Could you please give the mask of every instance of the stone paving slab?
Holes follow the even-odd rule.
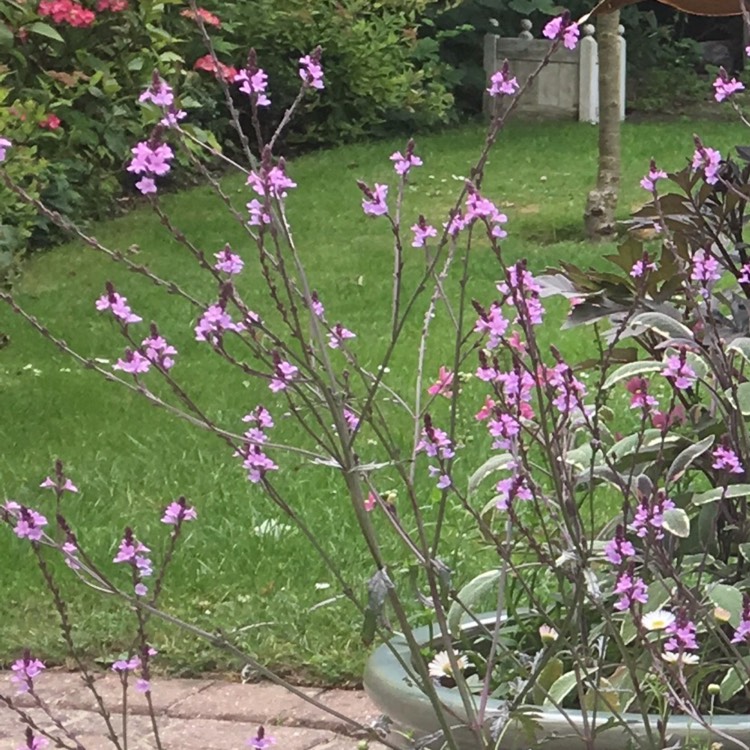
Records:
[[[164,750],[232,750],[245,747],[261,723],[283,750],[356,750],[358,740],[355,728],[272,683],[244,684],[208,680],[160,679],[153,680],[152,698]],[[96,711],[96,703],[78,675],[50,670],[38,678],[35,684],[40,695],[85,750],[113,750],[113,745],[107,737],[103,719]],[[362,691],[329,690],[302,688],[303,692],[344,715],[367,725],[380,714]],[[156,747],[145,697],[132,689],[128,691],[128,750],[152,750]],[[110,674],[98,675],[95,683],[110,713],[115,733],[121,734],[122,691],[118,678]],[[0,750],[18,750],[24,743],[25,726],[16,713],[0,702]],[[61,733],[28,695],[15,696],[7,672],[0,672],[0,693],[8,696],[40,726],[54,735]],[[383,746],[371,742],[370,748],[382,750]]]

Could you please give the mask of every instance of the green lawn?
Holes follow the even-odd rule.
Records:
[[[83,372],[2,306],[0,330],[11,335],[11,345],[0,350],[0,474],[4,495],[51,511],[50,498],[37,489],[56,456],[63,459],[81,494],[67,498],[64,510],[86,547],[108,570],[123,526],[130,523],[158,554],[165,531],[158,522],[161,507],[181,493],[189,496],[199,511],[199,521],[190,527],[169,579],[164,604],[172,612],[209,628],[244,628],[240,640],[260,661],[317,681],[355,680],[367,653],[359,642],[359,618],[354,606],[342,599],[310,611],[317,604],[338,594],[331,576],[296,531],[275,537],[254,531],[266,519],[279,517],[222,443],[159,411],[90,372]],[[288,170],[299,186],[287,200],[298,246],[332,319],[339,320],[359,335],[354,346],[365,364],[373,365],[384,347],[392,264],[388,225],[362,216],[355,179],[393,182],[389,153],[403,146],[401,139],[318,152],[293,161]],[[20,303],[83,354],[114,360],[123,347],[112,322],[93,308],[106,280],[112,280],[146,321],[153,318],[180,353],[175,373],[210,415],[235,430],[240,416],[260,401],[271,407],[268,389],[237,374],[193,338],[190,307],[75,242],[32,259],[16,291]],[[504,247],[509,259],[526,257],[536,271],[565,259],[598,265],[606,249],[581,243],[582,208],[596,168],[596,129],[582,124],[517,124],[503,133],[490,160],[483,191],[508,211],[510,236]],[[329,470],[302,465],[284,455],[278,482],[365,599],[365,582],[372,572],[364,547],[354,536],[354,518],[337,477]],[[0,663],[15,657],[25,645],[51,660],[62,660],[63,651],[47,595],[38,593],[39,579],[27,547],[6,532],[0,545],[0,585],[5,601],[0,639]],[[724,153],[744,135],[736,124],[686,122],[624,125],[621,217],[647,197],[637,184],[653,155],[664,169],[680,168],[691,151],[693,131]],[[407,227],[420,211],[436,225],[443,219],[459,184],[478,152],[483,136],[481,126],[470,126],[417,138],[417,151],[426,165],[414,173],[406,204]],[[140,209],[94,229],[106,246],[124,250],[135,243],[141,250],[135,258],[209,302],[216,294],[183,247],[169,239],[148,209]],[[163,200],[177,225],[209,254],[228,242],[249,261],[241,280],[247,296],[260,312],[268,308],[247,238],[206,189],[198,187]],[[75,637],[91,659],[109,663],[130,638],[133,615],[65,578],[76,624]],[[155,636],[162,667],[180,675],[237,667],[223,655],[173,629],[159,628]],[[456,510],[451,511],[443,551],[460,584],[489,562],[478,543],[465,542],[471,526]],[[391,365],[390,386],[411,393],[420,318],[415,318]],[[588,353],[592,338],[579,332],[558,332],[563,306],[552,302],[543,337],[573,359]],[[498,270],[488,251],[478,248],[471,274],[471,297],[490,301]],[[487,443],[479,438],[462,450],[460,470],[467,474],[486,457]],[[394,577],[408,559],[395,543],[386,547]],[[422,256],[415,249],[405,270],[407,285],[418,280]],[[280,420],[274,439],[295,441],[293,420]],[[247,189],[231,179],[225,185],[241,206]],[[434,373],[442,362],[437,352],[429,361]],[[432,495],[426,490],[426,516],[430,518]],[[448,341],[436,326],[435,344]]]

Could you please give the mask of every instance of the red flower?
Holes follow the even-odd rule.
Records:
[[[61,124],[61,119],[51,112],[45,116],[45,118],[39,122],[39,127],[51,130],[55,130],[59,128]]]
[[[196,60],[194,64],[194,70],[201,70],[213,73],[216,78],[222,78],[227,82],[232,82],[237,74],[237,71],[234,67],[225,65],[219,62],[217,67],[211,55],[208,54]]]
[[[99,12],[108,11],[115,13],[121,12],[127,10],[128,6],[128,0],[98,0],[97,9]]]
[[[203,8],[197,8],[196,13],[191,9],[186,9],[181,12],[181,16],[195,20],[197,16],[200,17],[204,24],[210,25],[219,28],[221,25],[221,20],[215,15]]]
[[[87,27],[93,24],[96,18],[96,14],[92,11],[85,8],[72,0],[42,0],[38,7],[38,13],[42,16],[50,16],[55,24],[61,24],[66,23],[75,27]]]

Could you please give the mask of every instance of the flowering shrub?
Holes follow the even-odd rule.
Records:
[[[307,3],[245,2],[226,4],[216,11],[183,3],[143,3],[124,0],[44,0],[0,5],[0,48],[8,49],[12,70],[0,67],[5,103],[11,105],[12,123],[3,125],[3,131],[53,163],[59,178],[51,181],[45,193],[51,205],[74,219],[106,215],[124,188],[127,193],[135,181],[119,171],[130,144],[154,113],[134,100],[157,67],[166,80],[179,83],[182,106],[194,112],[187,129],[196,140],[209,141],[218,152],[220,139],[231,153],[237,146],[228,127],[227,106],[220,82],[229,86],[239,108],[244,104],[233,79],[244,62],[248,41],[248,18],[252,17],[252,41],[265,52],[277,92],[270,118],[271,125],[279,121],[293,99],[298,78],[287,74],[286,61],[322,40],[330,50],[329,79],[336,83],[310,115],[311,127],[291,133],[295,141],[313,144],[328,143],[369,133],[388,120],[443,120],[452,101],[441,81],[442,69],[421,70],[410,56],[412,42],[403,32],[416,23],[417,12],[432,0],[419,0],[402,9],[388,6],[362,14],[357,23],[349,24],[356,10],[340,3],[320,3],[308,20]],[[22,240],[45,245],[49,227],[24,223]],[[198,26],[212,31],[216,55],[207,54]],[[190,158],[181,153],[183,181],[189,177]]]
[[[547,24],[548,57],[522,86],[506,65],[489,81],[488,94],[510,101],[490,123],[484,147],[450,210],[440,217],[410,216],[407,184],[424,162],[413,139],[389,157],[394,169],[390,184],[358,182],[364,215],[388,228],[393,238],[394,272],[386,350],[376,370],[363,365],[358,334],[336,318],[336,299],[322,300],[306,272],[285,202],[298,185],[275,147],[295,112],[330,86],[320,46],[298,56],[299,89],[284,119],[268,140],[259,121],[276,97],[270,78],[254,49],[235,76],[247,101],[255,143],[243,138],[248,203],[242,213],[206,173],[247,234],[254,254],[227,245],[210,257],[173,228],[158,199],[178,147],[193,140],[173,89],[158,73],[139,97],[159,120],[148,137],[132,146],[128,170],[174,237],[214,281],[215,294],[205,302],[86,236],[89,246],[127,265],[192,305],[194,339],[262,386],[262,403],[214,420],[179,383],[183,357],[162,329],[110,282],[91,306],[112,320],[123,341],[112,369],[81,356],[18,305],[9,292],[0,295],[31,326],[81,363],[225,441],[242,471],[302,533],[363,619],[363,642],[401,631],[413,658],[401,665],[436,710],[442,742],[456,749],[455,718],[442,704],[439,686],[456,687],[479,747],[491,748],[516,720],[533,731],[541,707],[560,711],[580,740],[592,746],[598,733],[616,730],[636,747],[667,748],[673,717],[682,716],[731,744],[745,745],[712,721],[717,713],[745,712],[750,634],[750,527],[747,523],[750,395],[747,294],[750,289],[750,262],[743,236],[750,170],[697,139],[687,169],[670,176],[652,162],[641,183],[651,199],[633,223],[650,227],[657,238],[650,247],[630,236],[612,259],[620,273],[584,272],[572,265],[536,277],[523,261],[507,264],[502,244],[513,232],[507,217],[482,189],[483,167],[508,115],[555,49],[576,46],[578,26],[566,13]],[[150,702],[152,660],[158,657],[148,636],[151,617],[164,618],[272,675],[224,638],[164,613],[158,602],[184,526],[199,516],[184,496],[167,504],[160,519],[169,533],[159,557],[132,526],[117,535],[111,575],[91,558],[66,519],[66,503],[78,489],[59,464],[42,485],[55,499],[37,507],[6,499],[1,520],[31,549],[55,603],[71,653],[77,653],[63,598],[47,558],[58,556],[79,580],[121,600],[136,618],[136,645],[111,665],[127,690],[129,677]],[[337,472],[374,562],[365,604],[299,509],[303,499],[284,496],[283,473],[302,461],[312,470]],[[458,507],[497,556],[497,566],[458,589],[438,552],[448,504]],[[557,294],[571,298],[570,325],[595,322],[599,355],[593,365],[569,363],[555,347],[542,351],[537,332],[545,322],[545,297]],[[414,315],[421,324],[413,396],[388,385],[388,363]],[[494,298],[471,299],[467,288],[477,247],[489,250],[498,262]],[[0,142],[3,183],[12,194],[79,234],[12,177],[16,145],[5,135]],[[455,335],[436,374],[425,369],[431,329],[440,308]],[[405,604],[415,587],[439,634],[432,645],[417,642]],[[417,577],[392,580],[381,541],[392,533],[416,564]],[[487,445],[491,457],[478,468],[463,465],[460,425],[468,420]],[[25,653],[13,667],[16,687],[33,695],[45,665]],[[268,295],[262,308],[252,309],[242,292],[250,263]],[[402,272],[408,245],[424,257],[424,273],[415,287],[407,287]],[[299,426],[299,440],[277,443],[275,422],[282,414]],[[717,100],[734,102],[741,87],[721,73],[715,87]],[[496,609],[490,626],[479,614],[487,597]],[[412,427],[407,437],[392,428],[405,415]],[[396,485],[405,502],[397,513],[389,488]],[[488,697],[504,702],[490,723]],[[262,748],[269,742],[262,727],[250,744]],[[31,718],[26,746],[33,747],[38,729]],[[459,275],[458,293],[449,294],[446,279]],[[210,144],[201,143],[209,159],[220,156]],[[750,162],[750,150],[739,148],[739,160]],[[434,509],[421,498],[436,491]]]

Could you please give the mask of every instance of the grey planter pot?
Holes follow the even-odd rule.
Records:
[[[367,662],[363,681],[366,693],[382,712],[400,728],[413,731],[418,738],[439,732],[440,726],[431,703],[406,673],[387,645],[380,645]],[[567,711],[567,718],[557,711],[537,708],[536,719],[540,727],[536,734],[536,742],[530,739],[518,725],[507,727],[499,750],[526,750],[538,743],[544,750],[578,750],[586,747],[571,723],[581,732],[585,726],[583,712]],[[750,715],[717,717],[713,721],[712,727],[738,741],[734,743],[685,717],[673,717],[669,723],[669,735],[673,742],[690,740],[691,745],[707,750],[712,742],[721,742],[725,748],[740,748],[740,742],[750,746]],[[634,750],[633,736],[629,729],[619,725],[610,727],[597,735],[594,744],[595,750]],[[466,722],[466,713],[457,691],[437,686],[438,695],[450,714],[461,718],[450,722],[453,727]],[[621,716],[640,740],[636,746],[648,747],[642,716],[629,712]],[[481,746],[474,732],[464,726],[456,730],[455,735],[461,750],[480,750]],[[495,747],[489,736],[489,728],[501,713],[499,701],[489,700],[486,718],[487,748]],[[435,642],[436,627],[424,627],[413,631],[417,642],[425,646]],[[412,660],[409,648],[404,638],[396,637],[390,643],[407,664]],[[597,727],[603,727],[611,718],[610,714],[598,713],[595,718]],[[494,615],[490,618],[482,617],[483,624],[492,624]],[[594,717],[588,712],[586,718],[589,728]],[[439,747],[444,743],[437,741],[433,747]],[[656,730],[656,716],[651,723]]]

